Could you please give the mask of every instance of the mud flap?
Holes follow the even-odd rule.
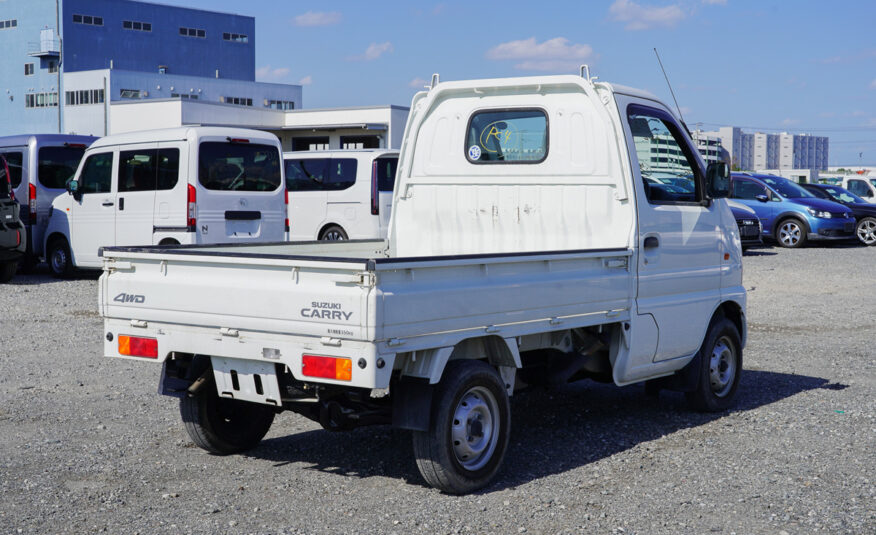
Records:
[[[398,428],[419,431],[428,431],[430,427],[432,399],[435,385],[430,385],[428,379],[406,378],[391,387],[393,399],[392,426]]]

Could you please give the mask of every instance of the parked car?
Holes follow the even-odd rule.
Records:
[[[749,247],[763,244],[761,224],[756,212],[747,206],[731,199],[727,199],[727,203],[731,210],[738,226],[743,251],[747,250]]]
[[[286,183],[289,199],[290,240],[297,241],[363,239],[386,238],[391,209],[394,183],[398,160],[398,151],[382,149],[302,152],[288,152],[284,154]]]
[[[25,225],[21,221],[19,217],[21,207],[16,201],[15,195],[11,184],[9,168],[5,159],[0,155],[0,283],[5,283],[12,279],[18,268],[19,262],[26,252],[27,234]]]
[[[849,209],[841,204],[818,198],[795,182],[785,178],[771,175],[734,173],[731,177],[731,198],[753,209],[761,220],[763,238],[773,239],[783,247],[794,248],[803,246],[808,240],[840,240],[852,237],[855,230],[855,221]]]
[[[839,186],[818,184],[807,184],[802,186],[818,197],[840,203],[848,207],[856,221],[855,233],[859,240],[866,245],[871,246],[876,245],[876,205],[867,202],[862,198]]]
[[[184,127],[107,136],[95,142],[86,152],[73,180],[66,185],[70,194],[55,199],[45,239],[45,249],[50,269],[58,276],[67,275],[73,268],[99,268],[104,264],[98,254],[102,247],[120,245],[201,244],[286,241],[286,207],[280,142],[272,133],[234,128]]]
[[[0,153],[6,160],[9,167],[11,184],[18,202],[23,205],[20,216],[27,229],[26,255],[21,260],[21,266],[27,270],[37,264],[41,258],[45,256],[44,241],[45,232],[51,212],[51,205],[54,199],[65,192],[65,185],[73,176],[87,147],[98,138],[90,136],[55,134],[0,136]]]
[[[858,196],[862,198],[869,203],[876,203],[876,178],[855,175],[853,176],[848,176],[843,178],[841,186]]]

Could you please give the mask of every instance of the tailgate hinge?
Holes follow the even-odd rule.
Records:
[[[133,262],[127,261],[120,261],[113,259],[107,259],[104,266],[104,270],[110,273],[118,271],[125,271],[134,270]]]
[[[366,271],[357,273],[354,280],[354,283],[360,286],[370,288],[376,285],[376,273]]]

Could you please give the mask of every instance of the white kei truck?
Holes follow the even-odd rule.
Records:
[[[650,395],[662,389],[683,391],[694,410],[722,411],[731,407],[740,378],[746,327],[741,248],[737,225],[726,201],[730,171],[725,163],[704,164],[684,127],[663,103],[641,91],[597,81],[583,74],[442,82],[435,75],[430,89],[414,96],[400,154],[388,240],[260,244],[129,247],[104,248],[99,307],[105,322],[105,356],[161,364],[160,393],[180,398],[180,414],[190,438],[200,447],[214,454],[231,454],[255,447],[268,431],[276,414],[289,409],[335,431],[381,423],[412,430],[416,465],[427,483],[447,493],[462,494],[484,487],[495,477],[507,450],[511,420],[509,396],[524,385],[556,385],[587,378],[621,386],[644,382]],[[649,174],[670,172],[690,179],[690,189],[649,187]]]

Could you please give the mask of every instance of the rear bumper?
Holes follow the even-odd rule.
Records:
[[[105,319],[104,355],[111,358],[162,363],[176,353],[203,355],[223,359],[221,367],[228,368],[227,359],[256,363],[285,365],[296,380],[309,383],[317,383],[369,389],[388,388],[394,362],[394,354],[378,354],[377,344],[369,342],[256,332],[153,322],[138,322],[134,327],[131,320]],[[352,362],[352,380],[342,381],[305,376],[302,372],[302,358],[303,354],[331,357],[349,358]],[[158,358],[129,357],[119,353],[118,338],[122,335],[157,339]]]

